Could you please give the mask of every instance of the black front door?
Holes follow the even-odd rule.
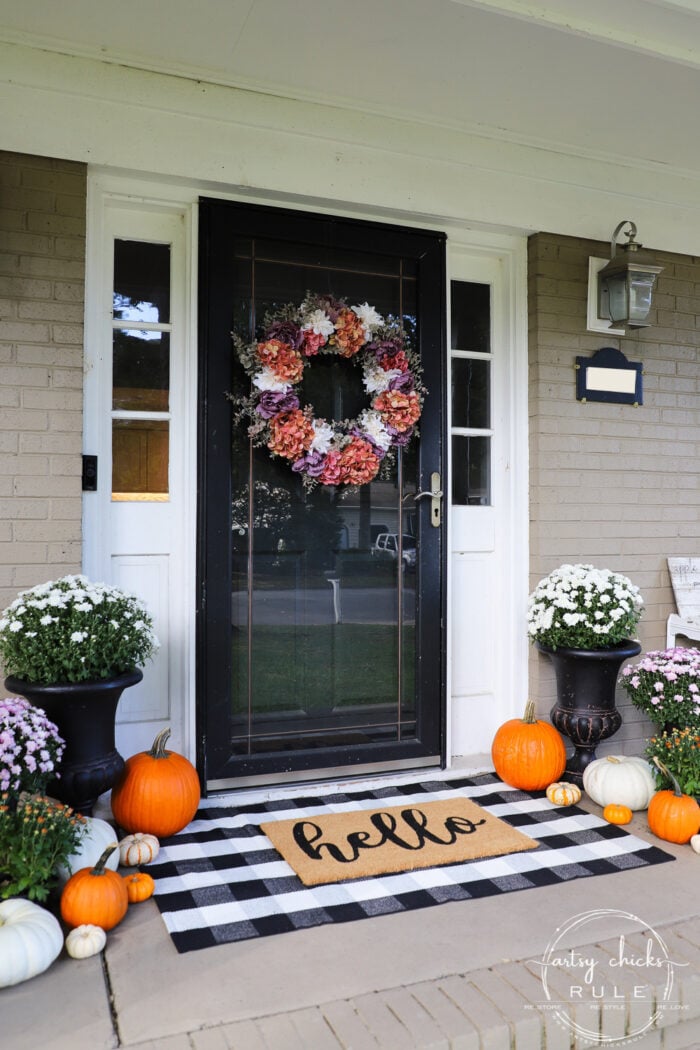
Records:
[[[198,694],[199,760],[208,790],[228,787],[246,778],[270,781],[364,770],[439,764],[443,756],[445,535],[441,502],[419,493],[444,487],[445,352],[444,348],[445,246],[443,234],[207,199],[200,202],[200,444]],[[249,394],[250,382],[233,348],[232,331],[249,343],[259,336],[261,318],[289,303],[299,305],[309,292],[375,308],[383,316],[399,320],[421,360],[426,394],[417,437],[399,453],[389,475],[357,487],[320,485],[308,492],[289,462],[254,444],[230,397]],[[312,405],[315,418],[354,419],[368,405],[360,374],[338,356],[318,355],[304,373],[302,403]]]

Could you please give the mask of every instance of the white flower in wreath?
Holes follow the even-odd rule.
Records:
[[[314,432],[314,437],[311,442],[310,450],[324,454],[329,451],[334,435],[333,427],[324,420],[313,420],[312,425]]]
[[[358,419],[358,427],[372,439],[378,447],[385,451],[390,448],[392,439],[385,426],[379,413],[375,411],[366,409],[362,413]]]
[[[291,385],[287,382],[278,379],[273,371],[269,368],[264,368],[254,376],[253,383],[259,390],[264,391],[286,392],[291,389]]]
[[[320,309],[316,309],[309,314],[301,329],[303,331],[310,331],[315,334],[324,336],[327,340],[334,332],[335,328],[333,323],[325,312]]]
[[[362,324],[366,332],[366,337],[369,338],[374,331],[382,327],[384,323],[384,319],[374,307],[366,302],[362,304],[351,308]]]
[[[380,366],[365,368],[363,379],[363,383],[368,394],[378,394],[382,393],[388,389],[392,379],[396,378],[402,374],[400,370],[396,369],[385,371]]]

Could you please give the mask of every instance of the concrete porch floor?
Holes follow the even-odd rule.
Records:
[[[0,992],[0,1046],[5,1050],[259,1050],[409,1050],[554,1050],[628,1044],[640,1050],[697,1050],[700,1046],[700,857],[689,848],[659,842],[648,831],[645,813],[636,814],[628,830],[675,855],[672,863],[410,912],[309,929],[178,955],[153,900],[131,907],[124,921],[109,934],[104,954],[79,962],[62,955],[45,974]],[[629,979],[607,993],[596,1013],[587,1002],[573,1016],[579,1035],[561,1021],[543,993],[541,960],[558,927],[595,907],[632,913],[664,940],[675,966],[673,991],[652,1028],[632,1039],[644,1024]],[[591,944],[584,927],[567,941],[567,947],[580,946],[590,958],[615,958],[624,921],[612,915],[606,919],[605,936]],[[559,991],[569,1017],[572,1009],[566,973],[552,973],[550,992]],[[667,972],[651,973],[660,1001]]]

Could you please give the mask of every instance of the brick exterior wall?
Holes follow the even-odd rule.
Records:
[[[700,259],[666,253],[654,253],[664,272],[659,276],[651,318],[654,325],[623,338],[586,332],[588,256],[608,258],[610,245],[541,233],[529,238],[530,488],[531,585],[563,562],[587,562],[627,574],[641,589],[647,606],[638,632],[643,650],[665,648],[666,617],[676,610],[666,564],[666,557],[700,555],[700,418],[698,401],[700,388]],[[643,362],[643,406],[635,407],[575,401],[575,356],[588,356],[605,345],[619,348],[630,360]],[[618,692],[618,703],[625,720],[620,731],[598,752],[641,754],[652,725]],[[530,690],[541,713],[548,712],[555,697],[554,677],[548,659],[532,650]]]
[[[84,264],[86,221],[86,168],[82,164],[0,151],[0,609],[4,608],[22,588],[81,569],[81,486]]]

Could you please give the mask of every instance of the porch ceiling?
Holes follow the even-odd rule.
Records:
[[[700,94],[700,0],[550,0],[267,0],[120,0],[64,0],[59,5],[52,0],[0,0],[0,40],[216,83],[402,117],[592,157],[608,156],[695,173],[700,172],[700,140],[691,127]]]

